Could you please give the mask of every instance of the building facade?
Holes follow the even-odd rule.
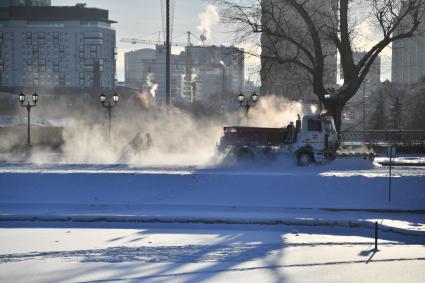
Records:
[[[82,3],[75,6],[65,7],[49,6],[50,1],[33,1],[30,6],[12,6],[0,9],[0,85],[13,87],[17,86],[40,87],[70,87],[83,88],[92,87],[95,70],[94,66],[98,64],[100,72],[100,86],[104,88],[112,88],[115,84],[116,63],[115,59],[116,53],[116,36],[111,24],[116,23],[108,19],[108,11],[95,8],[87,8]]]
[[[244,52],[242,49],[234,47],[218,46],[191,46],[190,49],[191,59],[193,67],[193,72],[196,76],[196,80],[198,87],[193,90],[195,91],[198,89],[194,96],[196,100],[200,100],[214,94],[238,94],[243,92],[244,82]],[[203,89],[199,92],[199,88]]]
[[[236,94],[243,91],[244,73],[244,55],[243,50],[234,47],[214,46],[191,46],[185,48],[185,51],[177,55],[172,54],[171,59],[171,97],[174,99],[182,96],[186,101],[191,102],[204,99],[213,94],[228,93]],[[146,90],[153,84],[159,85],[156,92],[157,99],[161,101],[165,99],[165,47],[157,44],[156,49],[142,49],[125,53],[125,78],[127,86]],[[190,59],[189,61],[186,54],[190,54]],[[187,74],[190,74],[190,79],[187,78]],[[190,66],[190,72],[186,69]],[[153,76],[154,82],[151,81]]]
[[[408,84],[410,85],[418,82],[425,77],[425,28],[423,24],[419,27],[419,31],[412,37],[396,41],[392,43],[392,66],[391,77],[392,82],[402,84]]]
[[[51,0],[0,0],[0,7],[20,6],[51,6]]]
[[[125,53],[125,82],[126,86],[143,90],[149,90],[152,86],[156,85],[155,97],[157,101],[164,102],[165,100],[165,87],[166,83],[165,70],[165,64],[166,58],[165,54],[166,50],[163,45],[157,45],[155,49],[146,48]],[[182,54],[176,55],[172,54],[170,58],[171,88],[170,87],[171,97],[176,98],[179,94],[181,76],[185,73],[185,56]]]

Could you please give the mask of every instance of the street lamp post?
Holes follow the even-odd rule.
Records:
[[[112,108],[117,105],[119,98],[119,96],[116,92],[112,97],[113,104],[112,102],[111,104],[111,99],[109,96],[108,103],[106,103],[107,97],[102,93],[100,96],[100,101],[103,107],[107,108],[108,112],[108,137],[110,141],[111,133],[111,122]]]
[[[245,108],[246,114],[248,114],[250,107],[255,105],[258,99],[258,95],[255,92],[251,95],[250,100],[248,100],[247,100],[243,94],[239,94],[238,99],[241,108]],[[251,105],[250,101],[252,102],[252,105]],[[245,105],[244,103],[245,101]]]
[[[25,95],[22,91],[21,94],[19,96],[19,100],[21,104],[21,106],[26,108],[28,117],[27,120],[27,145],[30,146],[31,146],[30,132],[30,114],[31,108],[37,106],[37,104],[39,97],[37,93],[35,92],[32,94],[32,98],[33,104],[30,104],[30,102],[28,99],[27,104],[24,104],[25,100]]]
[[[365,117],[366,108],[365,110],[366,106],[366,84],[367,80],[364,80],[363,83],[363,102],[362,100],[363,108],[363,116],[362,118],[363,130],[367,129],[366,128]]]

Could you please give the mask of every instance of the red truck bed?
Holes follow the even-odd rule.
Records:
[[[272,146],[278,146],[284,143],[286,136],[287,132],[286,128],[271,128],[251,127],[247,127],[233,126],[231,127],[224,127],[224,135],[221,141],[228,145],[239,145]]]

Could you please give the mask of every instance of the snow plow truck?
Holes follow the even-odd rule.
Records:
[[[318,163],[335,159],[337,155],[338,143],[338,134],[336,130],[333,118],[329,116],[317,115],[306,115],[301,119],[299,115],[295,125],[291,122],[287,127],[279,128],[246,127],[236,126],[224,127],[224,135],[222,136],[218,145],[218,149],[229,157],[233,157],[237,160],[245,160],[254,159],[256,155],[260,154],[271,158],[275,156],[278,152],[285,151],[291,152],[296,158],[298,165],[305,166],[311,163]]]

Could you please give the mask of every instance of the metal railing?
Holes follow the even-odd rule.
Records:
[[[424,147],[425,143],[425,130],[351,130],[341,132],[341,139],[343,143],[352,142],[362,142],[370,145],[385,144],[392,144],[410,146],[410,145],[415,146],[419,145]]]

